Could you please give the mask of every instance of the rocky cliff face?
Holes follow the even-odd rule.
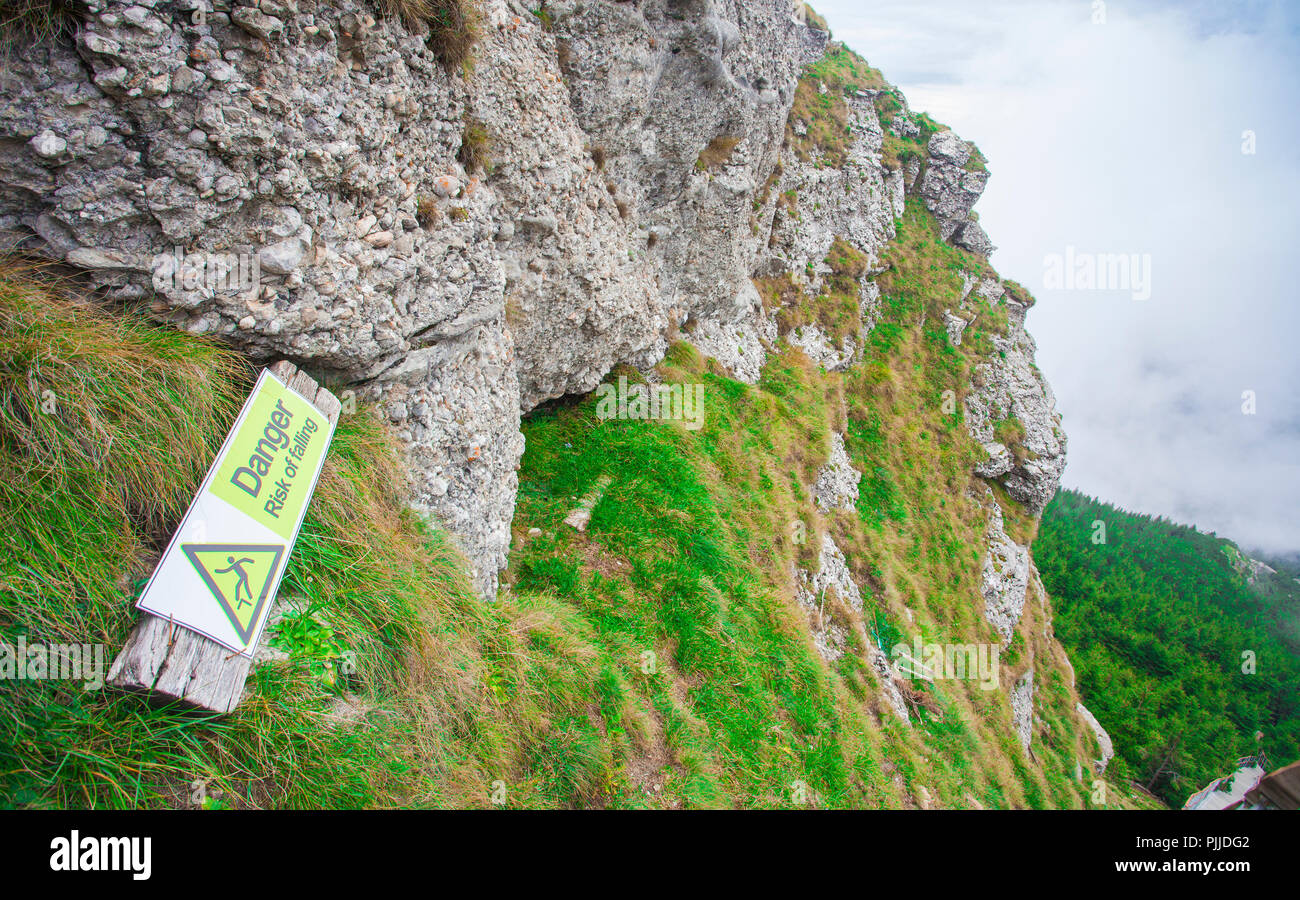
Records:
[[[413,505],[458,535],[489,598],[507,558],[521,453],[520,415],[548,399],[592,390],[618,363],[649,368],[680,333],[740,381],[756,381],[768,351],[784,340],[832,371],[861,361],[882,301],[874,277],[910,197],[930,211],[943,239],[981,257],[993,249],[971,211],[988,177],[971,145],[915,116],[885,82],[834,92],[806,69],[838,49],[787,0],[676,0],[549,2],[543,18],[508,0],[482,2],[482,39],[471,70],[448,72],[416,31],[357,0],[89,0],[72,41],[27,43],[10,51],[0,81],[0,227],[24,250],[65,263],[113,301],[146,302],[151,313],[191,332],[219,335],[261,361],[285,356],[379,404],[408,450]],[[983,307],[1004,308],[1007,320],[963,400],[967,427],[984,452],[975,471],[1036,514],[1056,491],[1066,443],[1024,325],[1029,295],[986,271],[968,274],[966,295],[944,315],[949,341],[958,344]],[[1008,537],[991,496],[983,595],[988,619],[1009,641],[1033,577],[1027,546]],[[789,322],[790,306],[839,284],[831,250],[853,258],[856,319],[841,333],[821,322]],[[211,259],[229,253],[258,261],[256,284],[214,285],[157,259]],[[853,506],[857,482],[841,444],[816,492],[823,507]],[[841,551],[830,542],[806,585],[844,580]],[[822,137],[808,110],[829,110],[834,127]],[[755,279],[786,279],[788,293],[759,292]],[[827,634],[817,644],[832,657],[841,641]],[[1031,706],[1032,676],[1017,707]]]

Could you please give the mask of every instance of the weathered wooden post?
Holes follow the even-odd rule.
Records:
[[[123,688],[146,691],[218,713],[227,713],[239,703],[259,638],[290,555],[341,410],[339,399],[291,363],[282,360],[269,368],[259,380],[139,600],[143,616],[112,665],[108,682]]]

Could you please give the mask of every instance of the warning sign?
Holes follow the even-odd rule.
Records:
[[[142,609],[190,628],[245,656],[252,656],[320,472],[334,427],[322,412],[274,376],[264,370],[137,605]]]
[[[272,582],[285,549],[283,545],[212,544],[205,545],[185,544],[182,549],[215,597],[244,641],[248,641],[261,610],[265,605]]]

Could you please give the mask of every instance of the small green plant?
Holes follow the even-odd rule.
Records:
[[[458,159],[468,172],[480,171],[484,173],[490,172],[492,166],[491,151],[492,138],[485,125],[477,119],[466,116],[462,133],[462,142],[457,154]]]
[[[290,611],[284,615],[270,638],[271,645],[289,654],[291,658],[306,661],[311,672],[332,687],[338,684],[339,662],[343,657],[346,649],[330,625],[317,620],[309,611]]]
[[[547,8],[544,2],[540,7],[529,10],[539,21],[543,29],[548,32],[553,31],[555,22],[554,15]]]

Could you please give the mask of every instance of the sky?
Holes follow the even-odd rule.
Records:
[[[993,177],[975,210],[998,249],[991,258],[1000,275],[1023,283],[1039,299],[1026,324],[1038,344],[1037,362],[1055,391],[1070,445],[1063,484],[1129,510],[1160,515],[1229,537],[1247,548],[1280,555],[1300,548],[1300,286],[1300,2],[1096,2],[1080,0],[821,0],[814,3],[835,34],[901,88],[914,111],[926,111],[981,148]],[[1138,277],[1107,290],[1052,276],[1052,258],[1083,266],[1089,254],[1125,254]]]

